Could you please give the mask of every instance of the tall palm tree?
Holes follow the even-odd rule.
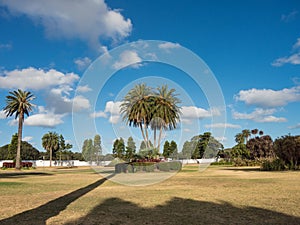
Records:
[[[121,114],[123,114],[123,119],[129,126],[138,127],[140,128],[141,132],[147,148],[151,147],[150,146],[149,141],[148,128],[151,118],[151,110],[150,103],[149,99],[151,95],[151,88],[146,86],[146,84],[137,84],[134,88],[130,90],[124,98],[122,103],[120,109]]]
[[[245,137],[243,133],[239,133],[235,135],[235,141],[239,144],[244,144],[245,140]]]
[[[29,116],[29,112],[32,111],[33,104],[29,103],[35,98],[34,96],[31,92],[23,91],[19,89],[16,91],[9,92],[10,95],[6,96],[6,105],[3,110],[6,114],[7,117],[11,116],[15,113],[15,119],[19,118],[18,119],[18,142],[17,146],[16,163],[16,169],[20,169],[21,153],[22,131],[23,131],[24,115],[25,113],[28,117]]]
[[[160,148],[160,144],[162,136],[162,133],[163,129],[167,129],[171,130],[176,128],[178,123],[180,119],[180,115],[181,113],[180,108],[178,105],[181,101],[177,98],[175,93],[176,89],[171,89],[169,90],[167,85],[163,85],[165,86],[158,87],[156,92],[154,96],[155,96],[154,101],[154,105],[152,113],[152,120],[151,127],[154,131],[154,146],[158,148],[159,150]],[[159,138],[156,146],[156,130],[159,130]]]
[[[59,148],[59,135],[55,132],[48,132],[47,134],[43,135],[42,140],[42,146],[43,146],[45,150],[49,151],[50,157],[50,168],[52,165],[52,156],[53,150],[58,150]]]

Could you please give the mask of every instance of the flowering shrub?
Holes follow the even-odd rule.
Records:
[[[15,162],[12,163],[8,162],[4,162],[3,165],[4,168],[15,168]],[[32,167],[33,163],[32,165],[32,162],[21,162],[21,167],[29,168]]]

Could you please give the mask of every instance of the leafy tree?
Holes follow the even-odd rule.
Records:
[[[250,157],[251,159],[262,158],[272,158],[274,157],[273,144],[272,138],[268,135],[263,135],[265,136],[251,138],[247,143],[246,147],[249,149],[250,153]]]
[[[59,137],[57,133],[55,132],[48,132],[47,134],[43,135],[42,140],[42,145],[44,148],[44,149],[48,151],[50,156],[50,168],[52,165],[52,156],[53,152],[59,149]]]
[[[124,158],[125,148],[125,144],[123,139],[121,137],[120,139],[116,139],[113,145],[113,154],[115,158],[120,158],[120,159]]]
[[[176,142],[172,140],[169,147],[170,156],[173,158],[176,158],[178,154],[178,149],[177,144]]]
[[[136,152],[136,146],[134,141],[132,137],[129,137],[127,141],[126,151],[125,154],[125,158],[128,160],[132,159],[134,156]]]
[[[17,151],[17,147],[18,137],[17,133],[13,135],[12,136],[11,143],[0,148],[0,160],[12,160],[14,159],[14,155],[16,155]],[[40,153],[38,150],[29,143],[25,141],[22,141],[21,148],[22,149],[21,153],[21,157],[22,159],[31,160],[35,160],[39,159]]]
[[[170,151],[170,145],[169,141],[165,141],[163,148],[163,156],[166,158],[168,158],[170,154],[169,149]]]
[[[186,141],[183,146],[182,151],[182,155],[183,153],[184,158],[189,159],[191,159],[193,152],[194,154],[195,147],[195,143],[193,142]]]
[[[275,152],[279,159],[283,160],[284,163],[291,169],[300,169],[299,165],[300,159],[300,136],[296,136],[286,135],[276,139],[274,143],[274,148]]]
[[[245,140],[245,137],[243,133],[239,133],[235,135],[235,141],[239,144],[244,144]]]
[[[234,158],[249,159],[250,157],[250,152],[247,148],[245,144],[241,143],[240,143],[236,145],[232,148],[230,154],[231,152],[231,157]]]
[[[212,136],[210,132],[206,132],[201,135],[196,136],[191,139],[195,147],[192,156],[192,158],[196,159],[199,158],[209,158],[216,157],[219,151],[223,149],[223,145],[217,140]]]
[[[94,150],[97,156],[98,159],[98,156],[102,155],[101,139],[100,135],[98,134],[97,133],[94,137]]]
[[[20,169],[21,153],[22,132],[23,128],[24,117],[25,113],[28,117],[29,116],[29,112],[32,111],[32,106],[34,106],[30,103],[34,98],[33,94],[30,93],[32,92],[23,91],[19,89],[17,91],[9,92],[10,95],[6,96],[6,105],[3,109],[6,114],[7,117],[11,116],[15,114],[15,119],[19,118],[18,119],[18,142],[17,146],[16,163],[16,169]]]

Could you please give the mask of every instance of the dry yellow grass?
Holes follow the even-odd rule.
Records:
[[[0,224],[147,224],[300,224],[300,172],[261,172],[254,168],[211,167],[200,173],[196,164],[184,167],[183,171],[164,181],[153,185],[145,186],[126,186],[103,179],[90,168],[66,169],[41,169],[31,170],[20,174],[9,171],[0,171]]]

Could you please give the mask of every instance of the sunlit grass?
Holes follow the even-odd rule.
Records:
[[[19,213],[29,210],[24,216],[29,219],[40,213],[43,215],[52,214],[47,220],[47,224],[74,224],[78,223],[87,224],[107,224],[140,224],[144,222],[143,217],[147,218],[148,224],[183,224],[176,216],[181,219],[185,216],[190,224],[202,224],[196,222],[201,218],[208,224],[230,224],[230,217],[237,224],[265,224],[268,217],[268,223],[282,223],[288,219],[283,216],[292,216],[289,220],[298,222],[300,218],[299,202],[300,198],[300,185],[299,172],[262,172],[254,168],[210,167],[203,172],[198,172],[198,165],[186,165],[182,171],[162,182],[146,186],[125,186],[108,180],[96,187],[88,190],[82,194],[77,191],[103,178],[90,168],[60,169],[40,169],[16,176],[8,176],[6,171],[0,171],[0,193],[1,197],[0,206],[0,219],[11,218],[15,215],[16,219],[22,218],[23,214]],[[72,200],[60,210],[53,208],[55,213],[45,206],[49,205],[58,207],[65,201]],[[253,217],[252,223],[247,223],[242,219],[246,216]],[[226,214],[218,215],[213,221],[211,216],[222,212]],[[160,217],[164,223],[157,221],[154,217]],[[72,192],[77,196],[72,201],[73,195],[67,195]],[[33,224],[28,221],[22,224]],[[267,216],[258,216],[263,213]]]

